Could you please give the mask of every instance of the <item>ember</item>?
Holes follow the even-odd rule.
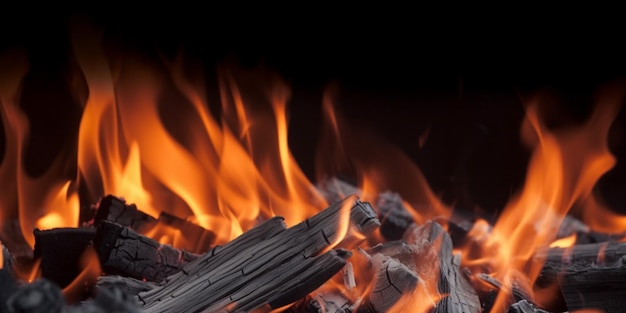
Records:
[[[497,215],[457,207],[431,189],[426,176],[402,150],[353,123],[337,107],[340,101],[338,85],[332,85],[322,94],[322,138],[316,156],[318,179],[314,184],[290,151],[288,120],[292,91],[280,76],[265,68],[247,70],[231,66],[219,66],[216,92],[221,111],[214,113],[202,68],[181,53],[153,58],[111,40],[93,24],[77,18],[71,28],[71,88],[82,112],[76,135],[39,176],[28,171],[26,163],[33,128],[32,117],[24,110],[25,83],[31,70],[27,53],[18,49],[0,53],[0,111],[4,140],[0,177],[4,189],[0,201],[0,311],[5,312],[350,312],[378,313],[389,312],[555,312],[593,310],[622,311],[625,287],[626,217],[612,211],[596,190],[599,180],[615,166],[617,159],[609,149],[611,126],[621,110],[626,85],[614,83],[598,91],[595,105],[586,120],[578,125],[552,125],[542,93],[525,102],[525,115],[521,124],[521,139],[531,152],[524,183]],[[429,129],[416,136],[415,145],[422,149],[437,132]]]

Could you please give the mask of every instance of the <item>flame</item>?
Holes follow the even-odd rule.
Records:
[[[614,166],[615,159],[608,149],[607,141],[609,128],[619,109],[622,93],[620,88],[608,89],[599,100],[590,117],[581,127],[573,129],[550,130],[542,122],[539,112],[540,103],[539,98],[534,99],[527,108],[527,113],[522,129],[522,137],[526,142],[535,145],[528,169],[525,184],[519,195],[513,198],[504,209],[490,234],[484,240],[483,251],[478,259],[468,260],[470,262],[479,260],[491,270],[493,275],[502,282],[504,287],[494,306],[494,312],[502,312],[506,310],[510,286],[516,275],[521,272],[534,282],[544,262],[530,262],[536,248],[548,246],[554,241],[560,222],[575,202],[587,199],[591,196],[593,188],[600,177]],[[471,255],[470,250],[465,255]]]
[[[576,234],[572,234],[572,235],[553,241],[549,246],[551,248],[564,248],[571,247],[575,245],[577,239],[577,235]]]
[[[254,78],[247,82],[246,77],[254,77],[255,73],[234,74],[225,70],[221,71],[220,94],[222,100],[223,120],[220,124],[209,111],[201,78],[189,79],[189,67],[182,58],[166,59],[161,64],[129,54],[115,58],[105,56],[100,38],[87,28],[80,28],[74,35],[76,57],[84,75],[89,91],[80,127],[78,157],[79,173],[94,198],[104,193],[121,196],[155,218],[163,211],[191,221],[215,232],[219,243],[228,241],[255,225],[258,219],[276,215],[282,215],[288,225],[293,225],[325,208],[327,204],[312,186],[293,158],[288,147],[287,116],[286,107],[290,96],[288,87],[280,79],[261,80]],[[240,91],[239,84],[249,84],[257,81],[250,94]],[[156,238],[164,241],[177,241],[175,232],[166,237]],[[272,114],[266,114],[267,110],[250,109],[269,104]],[[165,101],[178,101],[178,107],[162,105]],[[169,108],[169,113],[177,117],[172,118],[163,112]],[[262,86],[258,86],[258,81],[267,81]]]
[[[97,253],[94,248],[90,246],[82,253],[80,260],[81,273],[67,286],[62,291],[67,303],[74,303],[80,301],[85,292],[85,288],[88,288],[94,286],[98,278],[102,272]]]
[[[318,148],[317,163],[319,179],[324,179],[326,175],[356,171],[355,175],[360,178],[361,195],[362,200],[374,203],[380,193],[391,190],[402,195],[405,204],[410,210],[416,222],[420,224],[434,218],[451,216],[452,208],[442,202],[438,196],[432,191],[422,172],[409,157],[396,147],[370,133],[365,127],[346,121],[335,106],[338,101],[338,89],[336,85],[330,85],[324,94],[323,105],[325,120],[324,134]]]
[[[28,71],[28,63],[23,57],[24,51],[12,51],[5,55],[0,56],[0,66],[5,71],[5,75],[0,82],[0,113],[7,141],[5,155],[0,166],[0,180],[3,184],[3,196],[0,200],[0,220],[18,217],[23,237],[30,246],[34,247],[34,237],[32,230],[36,227],[47,228],[71,226],[77,226],[79,209],[77,192],[70,189],[71,181],[63,178],[64,168],[64,155],[59,155],[47,171],[39,177],[30,177],[26,172],[23,159],[29,135],[29,122],[25,114],[20,110],[19,101],[22,79]]]

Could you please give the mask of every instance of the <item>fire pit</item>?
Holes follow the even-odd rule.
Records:
[[[4,189],[0,199],[0,309],[10,312],[556,312],[596,309],[617,313],[623,306],[626,217],[611,209],[615,192],[600,191],[601,178],[623,186],[623,167],[612,170],[623,153],[623,103],[626,84],[614,81],[598,84],[593,97],[584,98],[584,110],[564,110],[552,93],[519,91],[522,97],[512,99],[468,85],[462,76],[429,95],[420,94],[419,101],[434,104],[397,110],[413,101],[402,88],[372,91],[366,99],[348,83],[330,83],[316,93],[297,85],[292,87],[270,66],[249,67],[235,62],[221,62],[213,73],[190,52],[135,48],[85,19],[71,18],[66,63],[56,69],[26,50],[10,49],[0,54],[0,111],[3,141],[0,176]],[[495,110],[492,123],[468,123],[465,117],[481,111]],[[493,105],[463,107],[467,102],[495,100],[515,103],[506,110]],[[506,144],[497,151],[476,153],[477,146],[494,147],[492,141]],[[461,146],[457,150],[432,144],[441,140]],[[401,104],[381,108],[385,96]],[[61,71],[63,83],[49,79]],[[475,133],[451,130],[451,124]],[[287,78],[295,73],[279,69]],[[49,103],[67,103],[58,109]]]

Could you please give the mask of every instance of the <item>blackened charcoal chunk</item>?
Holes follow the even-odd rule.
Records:
[[[412,216],[403,204],[401,196],[399,194],[391,192],[384,192],[379,194],[377,201],[377,205],[379,212],[379,218],[381,221],[380,233],[388,240],[398,240],[402,238],[407,229],[408,229],[415,223]]]
[[[11,295],[7,301],[7,305],[9,313],[57,313],[62,311],[65,302],[61,290],[57,285],[46,279],[40,279],[29,284],[26,284],[17,289],[16,292]]]

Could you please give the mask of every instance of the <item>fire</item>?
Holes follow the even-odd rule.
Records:
[[[286,107],[289,97],[288,87],[276,78],[263,87],[259,94],[250,95],[240,92],[236,79],[228,72],[222,73],[221,92],[224,114],[222,124],[215,120],[209,110],[200,79],[191,81],[184,74],[188,68],[181,58],[165,62],[166,71],[159,72],[157,64],[129,55],[112,60],[105,56],[100,39],[88,31],[75,33],[75,52],[89,89],[89,93],[80,126],[78,156],[79,175],[94,198],[102,194],[122,195],[128,202],[135,203],[143,211],[155,217],[161,212],[167,212],[187,219],[215,232],[220,243],[226,242],[256,224],[258,218],[280,215],[284,217],[288,225],[293,225],[323,209],[327,205],[316,192],[291,155],[287,145],[287,116]],[[161,102],[168,101],[180,101],[175,120],[163,115]],[[272,108],[273,116],[259,114],[247,109],[256,105],[255,101]],[[171,89],[180,96],[174,100],[167,93]],[[175,133],[167,126],[175,124]]]
[[[560,224],[564,216],[577,201],[583,201],[591,197],[593,187],[601,176],[613,167],[615,159],[609,151],[607,141],[609,128],[618,111],[622,95],[621,89],[617,88],[607,91],[603,94],[589,119],[580,128],[560,130],[551,130],[544,124],[539,113],[540,99],[534,99],[527,108],[527,113],[522,129],[522,138],[528,143],[533,145],[534,149],[528,169],[525,184],[519,195],[513,198],[503,211],[490,234],[484,238],[483,251],[476,261],[489,268],[494,276],[503,282],[504,292],[500,293],[494,308],[495,313],[505,311],[508,298],[507,294],[512,282],[516,279],[517,273],[522,273],[534,282],[543,264],[530,262],[536,248],[549,246],[554,240]],[[466,255],[471,255],[472,250],[468,250]],[[471,259],[465,262],[472,263]],[[573,239],[569,238],[570,244]]]

